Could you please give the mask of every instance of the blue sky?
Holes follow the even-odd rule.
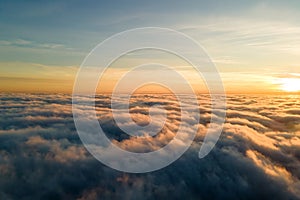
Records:
[[[12,76],[13,68],[8,71],[7,66],[17,66],[15,72],[17,77],[23,76],[20,72],[32,70],[32,64],[37,65],[60,67],[78,67],[88,52],[109,36],[128,29],[140,27],[151,26],[171,28],[191,36],[205,48],[221,72],[228,73],[251,73],[258,74],[271,73],[280,74],[299,73],[300,53],[300,1],[216,1],[121,1],[117,2],[109,1],[53,1],[49,2],[21,1],[0,1],[0,69],[3,77]]]

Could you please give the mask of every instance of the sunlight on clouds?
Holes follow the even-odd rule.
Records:
[[[246,154],[255,164],[261,168],[268,174],[275,177],[281,178],[288,182],[290,181],[291,177],[290,173],[284,168],[275,165],[263,155],[258,152],[250,150],[248,150],[247,149]]]
[[[70,95],[58,94],[0,94],[1,108],[6,111],[0,116],[0,136],[5,142],[0,143],[0,178],[0,186],[4,192],[4,199],[16,199],[25,193],[18,188],[26,187],[25,194],[32,195],[32,191],[38,189],[37,196],[44,195],[50,196],[53,191],[49,185],[54,187],[58,197],[63,197],[67,193],[73,199],[85,199],[89,193],[96,197],[114,199],[117,193],[129,198],[137,197],[135,183],[141,184],[140,191],[143,196],[151,194],[159,188],[158,197],[162,197],[166,194],[173,198],[177,197],[176,191],[184,189],[190,195],[188,199],[199,199],[199,195],[205,199],[242,199],[246,194],[250,194],[249,199],[258,199],[263,194],[266,199],[275,197],[279,199],[299,199],[300,195],[299,165],[300,137],[299,129],[300,117],[300,104],[297,95],[288,96],[284,95],[227,95],[227,117],[223,132],[218,142],[211,153],[204,159],[198,160],[198,152],[210,124],[210,118],[220,118],[219,113],[211,114],[210,95],[198,95],[200,114],[199,131],[191,148],[178,160],[173,164],[159,171],[142,176],[131,174],[122,179],[123,174],[110,169],[100,164],[86,151],[75,130],[72,114],[72,99]],[[124,133],[116,123],[112,115],[110,105],[110,95],[96,95],[96,110],[100,125],[107,136],[114,144],[123,149],[134,152],[147,152],[157,150],[169,143],[174,137],[182,120],[180,116],[180,105],[173,96],[161,94],[134,94],[130,100],[130,113],[133,120],[129,123],[120,125],[132,128],[136,123],[143,125],[149,123],[149,106],[156,104],[164,105],[167,112],[167,120],[164,127],[153,137],[146,136],[136,137]],[[92,107],[81,106],[79,110],[89,115]],[[183,106],[194,107],[189,104],[189,95],[185,95]],[[179,146],[186,141],[183,136],[176,142]],[[193,120],[193,112],[186,116],[185,121]],[[156,112],[154,117],[159,119],[163,112]],[[135,192],[131,194],[124,194],[124,191]],[[191,130],[186,129],[185,133],[191,134]],[[71,188],[76,188],[75,192],[69,192]],[[78,178],[74,179],[74,174],[78,174]],[[117,117],[123,117],[121,112]],[[82,96],[83,101],[88,100]]]
[[[284,182],[289,186],[288,189],[292,192],[298,195],[300,195],[300,191],[299,186],[300,186],[300,182],[298,178],[293,177],[291,173],[287,171],[287,169],[274,163],[257,151],[247,150],[246,153],[247,157],[248,157],[259,167],[267,174],[273,177],[274,178]]]

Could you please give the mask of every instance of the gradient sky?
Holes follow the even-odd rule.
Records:
[[[97,44],[112,35],[127,29],[150,26],[171,28],[186,34],[193,38],[204,47],[219,70],[223,79],[226,91],[230,93],[267,93],[297,91],[299,92],[300,88],[290,86],[300,84],[300,1],[290,1],[203,1],[122,1],[118,2],[108,1],[53,1],[46,3],[30,1],[22,2],[15,2],[2,0],[0,6],[0,91],[41,92],[71,92],[75,76],[78,68],[85,57]],[[128,64],[132,58],[125,58],[124,62],[114,68]],[[188,75],[193,77],[192,71]],[[107,77],[108,82],[113,79]],[[146,56],[144,60],[150,59]],[[172,63],[179,66],[180,64]]]

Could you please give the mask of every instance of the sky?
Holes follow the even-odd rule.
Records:
[[[173,29],[191,37],[199,43],[206,51],[218,69],[222,78],[226,92],[231,93],[294,93],[300,91],[300,78],[300,24],[299,1],[202,1],[129,1],[116,3],[111,1],[63,1],[39,2],[30,1],[22,2],[0,1],[0,91],[11,92],[72,92],[73,85],[77,71],[87,54],[98,44],[110,36],[129,29],[144,27],[160,27]],[[169,59],[170,66],[181,67],[180,61],[174,63],[174,58],[160,55],[156,57],[139,54],[138,59],[147,62],[154,61],[158,62],[162,59]],[[110,69],[119,73],[137,58],[133,56],[126,56]],[[200,92],[205,91],[205,87],[192,70],[184,70],[186,74]],[[106,76],[104,86],[99,91],[107,92],[112,88],[111,84],[116,78],[116,73],[108,72]],[[160,52],[151,52],[155,55]]]

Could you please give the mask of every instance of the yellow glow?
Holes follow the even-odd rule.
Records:
[[[300,79],[294,78],[283,78],[281,81],[281,88],[283,91],[290,92],[295,92],[300,91]]]

